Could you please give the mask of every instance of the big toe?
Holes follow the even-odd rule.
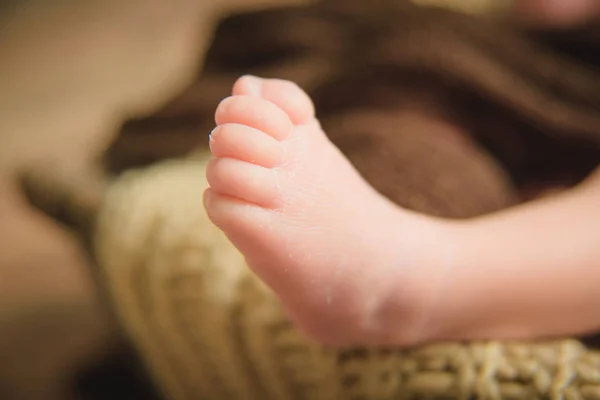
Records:
[[[313,121],[315,117],[315,110],[314,105],[307,93],[296,84],[287,80],[271,79],[263,79],[258,77],[246,75],[238,79],[233,88],[233,95],[245,95],[258,96],[276,105],[287,113],[294,125],[303,125]]]

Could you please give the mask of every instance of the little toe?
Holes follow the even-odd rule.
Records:
[[[226,157],[233,158],[267,168],[271,168],[279,166],[283,163],[284,149],[281,142],[279,142],[272,137],[259,130],[240,124],[229,123],[218,126],[211,133],[209,143],[211,151],[215,157],[222,158]]]
[[[220,194],[234,197],[267,208],[276,208],[280,206],[278,203],[280,193],[276,169],[269,169],[232,158],[217,158],[210,161],[207,167],[206,172],[207,180],[212,190]]]
[[[296,84],[290,81],[277,79],[264,79],[252,76],[242,76],[235,84],[233,90],[233,95],[244,95],[257,96],[269,101],[281,108],[289,117],[292,121],[294,125],[304,125],[315,119],[315,110],[314,105],[307,93]]]
[[[248,126],[259,130],[269,135],[278,140],[286,140],[293,132],[294,127],[288,115],[278,106],[267,100],[247,95],[234,95],[223,100],[217,108],[215,115],[215,120],[218,125],[234,123]]]

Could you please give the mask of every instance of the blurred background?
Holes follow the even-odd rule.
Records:
[[[19,177],[27,170],[43,170],[50,182],[57,175],[86,185],[97,180],[96,170],[103,154],[118,134],[124,121],[145,116],[160,108],[192,82],[200,69],[216,23],[233,11],[259,9],[277,4],[296,4],[303,0],[176,0],[167,2],[159,0],[0,0],[0,400],[153,399],[153,391],[124,342],[102,296],[100,285],[95,282],[93,267],[75,235],[30,205],[19,185]],[[186,142],[180,153],[190,150]]]

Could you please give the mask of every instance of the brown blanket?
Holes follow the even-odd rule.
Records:
[[[545,188],[569,186],[581,180],[599,163],[600,149],[600,26],[587,26],[568,31],[529,31],[505,20],[471,16],[438,8],[419,7],[402,0],[326,0],[307,8],[286,8],[234,16],[221,24],[199,80],[171,104],[150,118],[129,123],[107,157],[109,167],[116,171],[188,152],[193,146],[204,146],[213,122],[212,114],[218,101],[229,94],[232,81],[244,73],[295,80],[314,98],[327,133],[373,186],[403,206],[448,217],[468,217],[492,211],[526,200]]]

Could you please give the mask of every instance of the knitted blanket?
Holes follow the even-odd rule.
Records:
[[[246,269],[243,259],[206,217],[200,201],[205,184],[206,141],[216,103],[227,95],[234,80],[244,73],[295,80],[313,96],[326,132],[374,187],[404,208],[460,219],[491,212],[541,195],[545,189],[571,186],[587,176],[600,160],[600,115],[599,26],[556,32],[527,31],[501,19],[475,17],[439,8],[420,8],[400,0],[326,0],[311,7],[281,9],[235,16],[222,23],[197,84],[153,117],[129,123],[107,156],[107,168],[118,173],[139,166],[114,180],[103,199],[80,196],[75,189],[66,197],[42,197],[34,184],[30,185],[32,197],[49,211],[78,227],[92,250],[103,285],[116,314],[158,386],[168,399],[392,399],[431,398],[532,399],[600,399],[600,352],[576,339],[536,342],[438,343],[416,349],[326,349],[306,339],[290,324],[273,295]],[[144,167],[156,161],[185,155],[193,147],[201,150],[185,158]]]

